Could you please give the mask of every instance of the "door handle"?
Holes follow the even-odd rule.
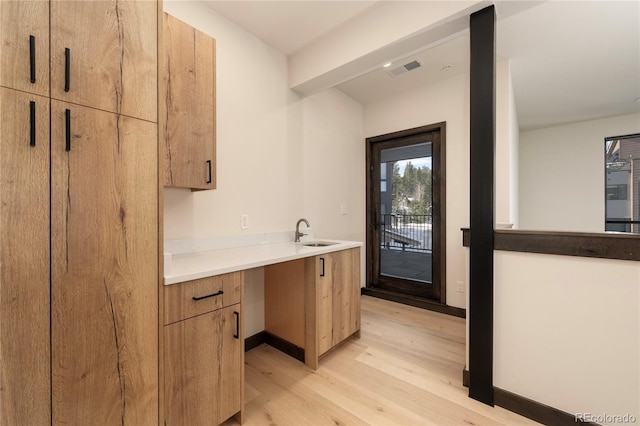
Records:
[[[65,124],[66,132],[65,136],[66,142],[65,151],[69,152],[71,149],[71,112],[68,108],[65,111]]]
[[[239,321],[240,317],[240,313],[236,311],[234,311],[235,320],[236,324],[236,328],[235,332],[233,336],[235,339],[239,339],[239,331],[240,323]]]
[[[30,79],[31,83],[35,83],[36,81],[36,43],[35,45],[36,40],[34,36],[30,34],[29,38],[30,52]]]
[[[206,182],[207,184],[212,182],[212,160],[207,160],[206,162],[208,166],[208,178]]]
[[[320,259],[321,264],[321,268],[320,277],[324,277],[325,275],[325,260],[322,256]]]
[[[35,101],[30,101],[30,144],[31,148],[36,146],[36,105]]]
[[[70,50],[69,48],[65,48],[65,86],[64,90],[65,92],[69,92],[70,88]]]

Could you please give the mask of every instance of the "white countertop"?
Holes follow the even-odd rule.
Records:
[[[319,247],[302,246],[305,243],[283,242],[276,242],[238,247],[171,255],[171,268],[165,275],[164,281],[166,285],[217,275],[308,257],[363,246],[363,242],[321,239],[316,241],[335,243],[331,245]]]

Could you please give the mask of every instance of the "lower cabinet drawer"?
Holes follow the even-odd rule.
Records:
[[[164,287],[164,325],[169,324],[238,303],[241,301],[242,288],[243,282],[242,271],[204,278],[177,284],[168,285]]]

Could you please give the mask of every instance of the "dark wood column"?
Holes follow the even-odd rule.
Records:
[[[470,249],[469,342],[469,397],[490,405],[494,404],[493,377],[493,281],[494,277],[493,262],[494,239],[495,157],[496,111],[495,90],[495,9],[493,5],[474,13],[470,17]]]

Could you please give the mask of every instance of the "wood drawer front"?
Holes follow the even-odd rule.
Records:
[[[243,281],[241,272],[204,278],[187,282],[165,286],[164,291],[164,325],[169,324],[241,302],[241,292]]]

